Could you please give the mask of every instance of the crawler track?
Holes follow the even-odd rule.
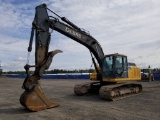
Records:
[[[130,83],[132,84],[125,83],[127,84],[120,84],[110,85],[102,86],[99,91],[99,93],[100,97],[104,99],[113,101],[121,99],[135,95],[136,95],[142,92],[142,86],[143,85],[139,84]]]
[[[99,82],[94,82],[90,83],[87,83],[75,85],[74,89],[74,93],[79,96],[81,96],[87,94],[87,93],[95,91],[99,91],[99,96],[103,99],[104,99],[108,100],[113,101],[126,98],[127,97],[128,97],[139,94],[142,92],[142,86],[141,84],[127,83],[121,83],[106,85],[101,86]]]
[[[74,93],[79,96],[81,96],[87,94],[88,92],[95,91],[95,89],[98,89],[98,91],[100,87],[100,83],[98,82],[87,82],[89,83],[79,84],[75,85],[74,88]]]

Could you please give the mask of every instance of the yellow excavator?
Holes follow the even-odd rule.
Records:
[[[127,56],[120,54],[116,53],[114,54],[104,55],[102,48],[98,41],[94,38],[87,32],[85,30],[78,27],[66,18],[60,16],[53,11],[48,8],[46,4],[43,4],[36,7],[35,17],[32,24],[32,28],[30,40],[28,50],[28,56],[27,63],[24,67],[26,71],[27,76],[23,83],[23,87],[25,90],[20,97],[20,103],[26,108],[32,111],[38,111],[59,106],[59,104],[47,98],[44,93],[40,85],[39,81],[42,75],[46,69],[48,69],[52,61],[54,55],[63,51],[59,50],[55,50],[48,53],[48,50],[51,38],[51,29],[58,32],[87,47],[91,55],[92,60],[95,68],[95,71],[89,76],[92,82],[81,84],[75,85],[74,90],[75,95],[83,95],[93,90],[98,90],[101,98],[112,101],[124,98],[129,96],[138,94],[142,92],[142,85],[140,84],[128,82],[126,81],[137,81],[141,80],[140,68],[139,68],[133,63],[128,63]],[[29,56],[32,49],[32,45],[34,36],[34,33],[36,33],[35,38],[35,65],[29,65]],[[31,67],[35,67],[35,70],[33,74],[30,74],[29,70]],[[47,15],[49,11],[57,17]],[[98,66],[96,63],[97,60]]]

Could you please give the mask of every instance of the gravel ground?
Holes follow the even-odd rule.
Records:
[[[74,85],[80,83],[87,82],[90,80],[61,80],[57,79],[51,80],[47,80],[45,79],[41,80],[41,85],[44,91],[48,97],[56,102],[60,103],[60,107],[49,109],[38,112],[30,112],[25,109],[19,102],[19,98],[21,94],[24,90],[20,88],[22,87],[23,79],[7,78],[2,78],[1,76],[0,81],[0,120],[98,120],[154,120],[160,120],[160,81],[146,82],[140,82],[143,86],[143,90],[142,94],[131,97],[117,101],[112,102],[103,100],[96,94],[89,94],[85,96],[75,96],[73,90]]]

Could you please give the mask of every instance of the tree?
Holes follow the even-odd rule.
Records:
[[[1,68],[0,71],[0,76],[2,74],[3,70]]]

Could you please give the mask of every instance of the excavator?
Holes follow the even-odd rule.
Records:
[[[47,70],[52,62],[53,57],[58,53],[63,52],[60,50],[48,51],[51,38],[51,33],[53,30],[58,32],[85,46],[89,50],[95,68],[94,72],[90,76],[91,82],[80,84],[74,86],[74,93],[79,96],[84,95],[91,91],[95,89],[99,91],[99,96],[103,99],[110,100],[112,101],[124,98],[129,96],[136,95],[142,92],[142,84],[133,83],[130,81],[137,81],[141,80],[140,68],[133,64],[128,63],[127,56],[122,54],[115,53],[115,54],[104,55],[102,48],[98,41],[87,32],[84,29],[80,28],[68,20],[67,18],[59,16],[57,13],[48,8],[46,4],[41,4],[35,8],[35,16],[32,25],[31,34],[29,43],[28,52],[27,62],[24,67],[26,71],[26,77],[23,83],[22,87],[24,90],[20,97],[20,101],[21,105],[31,111],[39,111],[51,108],[58,107],[60,104],[49,99],[45,94],[42,89],[39,81],[45,70]],[[32,46],[34,35],[35,32],[35,65],[29,65],[30,52],[32,51]],[[32,75],[29,70],[32,66],[36,69]],[[55,15],[53,16],[49,16],[48,12]]]
[[[148,68],[141,69],[141,80],[151,82],[149,81],[154,81],[154,79],[153,68],[152,70],[149,64]]]

